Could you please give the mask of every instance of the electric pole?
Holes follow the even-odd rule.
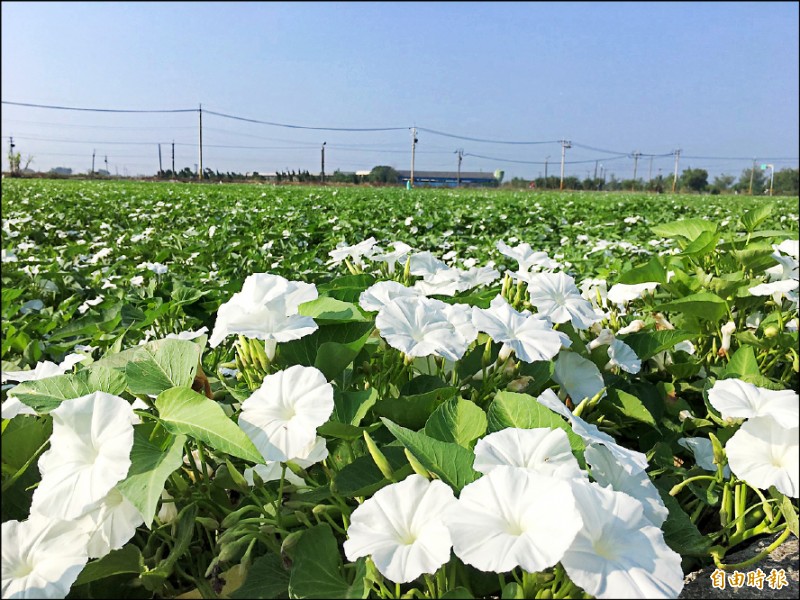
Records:
[[[674,175],[673,180],[672,193],[675,193],[677,183],[679,159],[681,151],[679,148],[673,151],[675,156]]]
[[[632,192],[636,186],[636,181],[638,165],[638,160],[641,154],[638,150],[633,152],[634,164],[633,181],[632,188]]]
[[[13,137],[9,137],[9,168],[11,173],[13,174],[15,173],[15,169],[13,152],[15,145],[13,142]]]
[[[94,174],[95,166],[95,152],[97,152],[93,149],[92,161],[91,174],[92,175]]]
[[[753,160],[750,179],[749,188],[749,195],[751,195],[752,197],[753,191],[753,186],[754,174],[756,163],[756,159],[754,158]]]
[[[463,157],[463,149],[460,149],[456,151],[456,152],[458,156],[458,160],[457,181],[457,187],[460,187],[461,171],[461,165]]]
[[[650,159],[649,163],[648,176],[648,181],[649,183],[652,179],[652,172],[653,160],[653,156],[651,156]]]
[[[417,136],[417,131],[415,127],[412,130],[412,147],[411,162],[410,183],[412,188],[414,184],[414,177],[415,155],[415,146],[418,141]]]
[[[595,163],[594,175],[593,179],[595,180],[597,179],[597,175],[598,167],[599,160],[596,160]]]
[[[544,186],[546,190],[548,187],[548,161],[550,157],[549,154],[545,159],[545,170],[544,175],[545,184]]]
[[[326,142],[323,142],[321,148],[321,183],[324,184],[325,182],[325,148]]]
[[[173,139],[172,146],[172,177],[175,178],[175,144]]]
[[[199,162],[198,179],[202,181],[203,163],[203,159],[202,136],[202,106],[200,103],[199,108]]]
[[[561,140],[562,148],[561,164],[560,185],[560,191],[563,191],[564,185],[564,175],[565,155],[565,151],[567,148],[571,148],[571,142],[566,140]]]
[[[161,144],[159,142],[158,147],[159,167],[159,177],[162,172],[163,172],[162,165],[162,163]]]
[[[104,159],[105,168],[107,175],[110,174],[108,170],[108,165],[107,154],[106,156],[105,154]]]

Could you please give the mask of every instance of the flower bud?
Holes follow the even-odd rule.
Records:
[[[777,336],[779,332],[779,330],[777,326],[774,325],[770,325],[764,328],[764,336],[767,338],[773,338]]]
[[[385,478],[393,482],[396,482],[393,471],[388,461],[385,456],[380,450],[372,439],[368,432],[364,430],[363,434],[368,450],[374,461]]]
[[[404,451],[406,457],[413,469],[417,474],[430,480],[431,478],[431,474],[416,458],[406,447]]]
[[[718,351],[718,355],[727,357],[729,352],[732,334],[736,329],[736,324],[732,321],[731,320],[720,328],[722,338],[720,347]]]

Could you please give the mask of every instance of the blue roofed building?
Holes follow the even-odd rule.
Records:
[[[493,173],[483,172],[460,172],[462,173],[445,171],[426,171],[414,170],[414,186],[419,187],[457,187],[460,180],[460,186],[465,187],[497,187],[501,181]],[[399,182],[404,185],[411,179],[411,172],[408,170],[398,170]]]

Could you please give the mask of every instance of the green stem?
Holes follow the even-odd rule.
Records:
[[[708,480],[715,481],[717,477],[709,475],[696,475],[698,476],[691,477],[677,484],[670,490],[669,495],[674,496],[678,494],[686,485],[695,481]]]
[[[755,556],[745,561],[734,564],[726,564],[722,563],[717,552],[712,552],[712,557],[716,566],[721,569],[726,570],[732,570],[743,569],[758,563],[765,558],[785,541],[791,533],[787,525],[784,530],[778,538],[769,546]]]

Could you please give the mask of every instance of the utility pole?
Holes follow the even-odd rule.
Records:
[[[108,164],[107,155],[105,155],[104,158],[105,169],[108,175],[109,174],[110,174],[108,170]]]
[[[198,180],[202,180],[203,166],[203,159],[202,136],[202,106],[200,103],[199,108],[199,161]]]
[[[544,176],[545,182],[545,189],[549,188],[548,187],[548,161],[550,157],[550,155],[548,155],[545,159],[545,172]]]
[[[753,160],[750,179],[749,188],[749,195],[753,196],[752,195],[753,193],[753,187],[754,173],[756,165],[756,159],[754,158]]]
[[[677,149],[673,152],[675,156],[674,174],[672,190],[672,193],[675,193],[676,189],[678,172],[679,156],[680,158],[681,149]]]
[[[415,146],[418,141],[417,136],[417,131],[415,127],[412,130],[412,147],[411,162],[410,183],[412,188],[414,184],[414,177],[415,155]]]
[[[595,180],[597,179],[597,175],[598,167],[599,160],[596,160],[595,163],[594,175],[593,179]]]
[[[456,151],[456,152],[458,156],[458,160],[457,181],[457,187],[460,187],[461,173],[461,165],[463,157],[463,149],[460,149]]]
[[[159,167],[159,175],[163,172],[162,165],[162,163],[161,144],[159,142],[158,147]]]
[[[560,191],[563,191],[564,185],[564,175],[565,155],[565,151],[567,148],[571,148],[571,142],[566,140],[561,140],[562,148],[561,164],[560,187]]]
[[[653,160],[653,156],[651,156],[650,159],[649,163],[648,176],[648,182],[652,181],[652,172]]]
[[[15,169],[13,153],[15,146],[13,142],[13,137],[9,137],[9,169],[12,174],[15,174]]]
[[[321,183],[324,184],[325,182],[325,148],[326,142],[323,142],[321,148]]]
[[[95,167],[95,154],[96,152],[93,148],[92,162],[91,175],[95,174],[94,173]]]
[[[634,163],[633,182],[632,187],[632,191],[635,190],[638,165],[638,160],[641,155],[641,154],[638,150],[633,152]]]
[[[175,178],[175,144],[173,139],[172,146],[172,177]]]

